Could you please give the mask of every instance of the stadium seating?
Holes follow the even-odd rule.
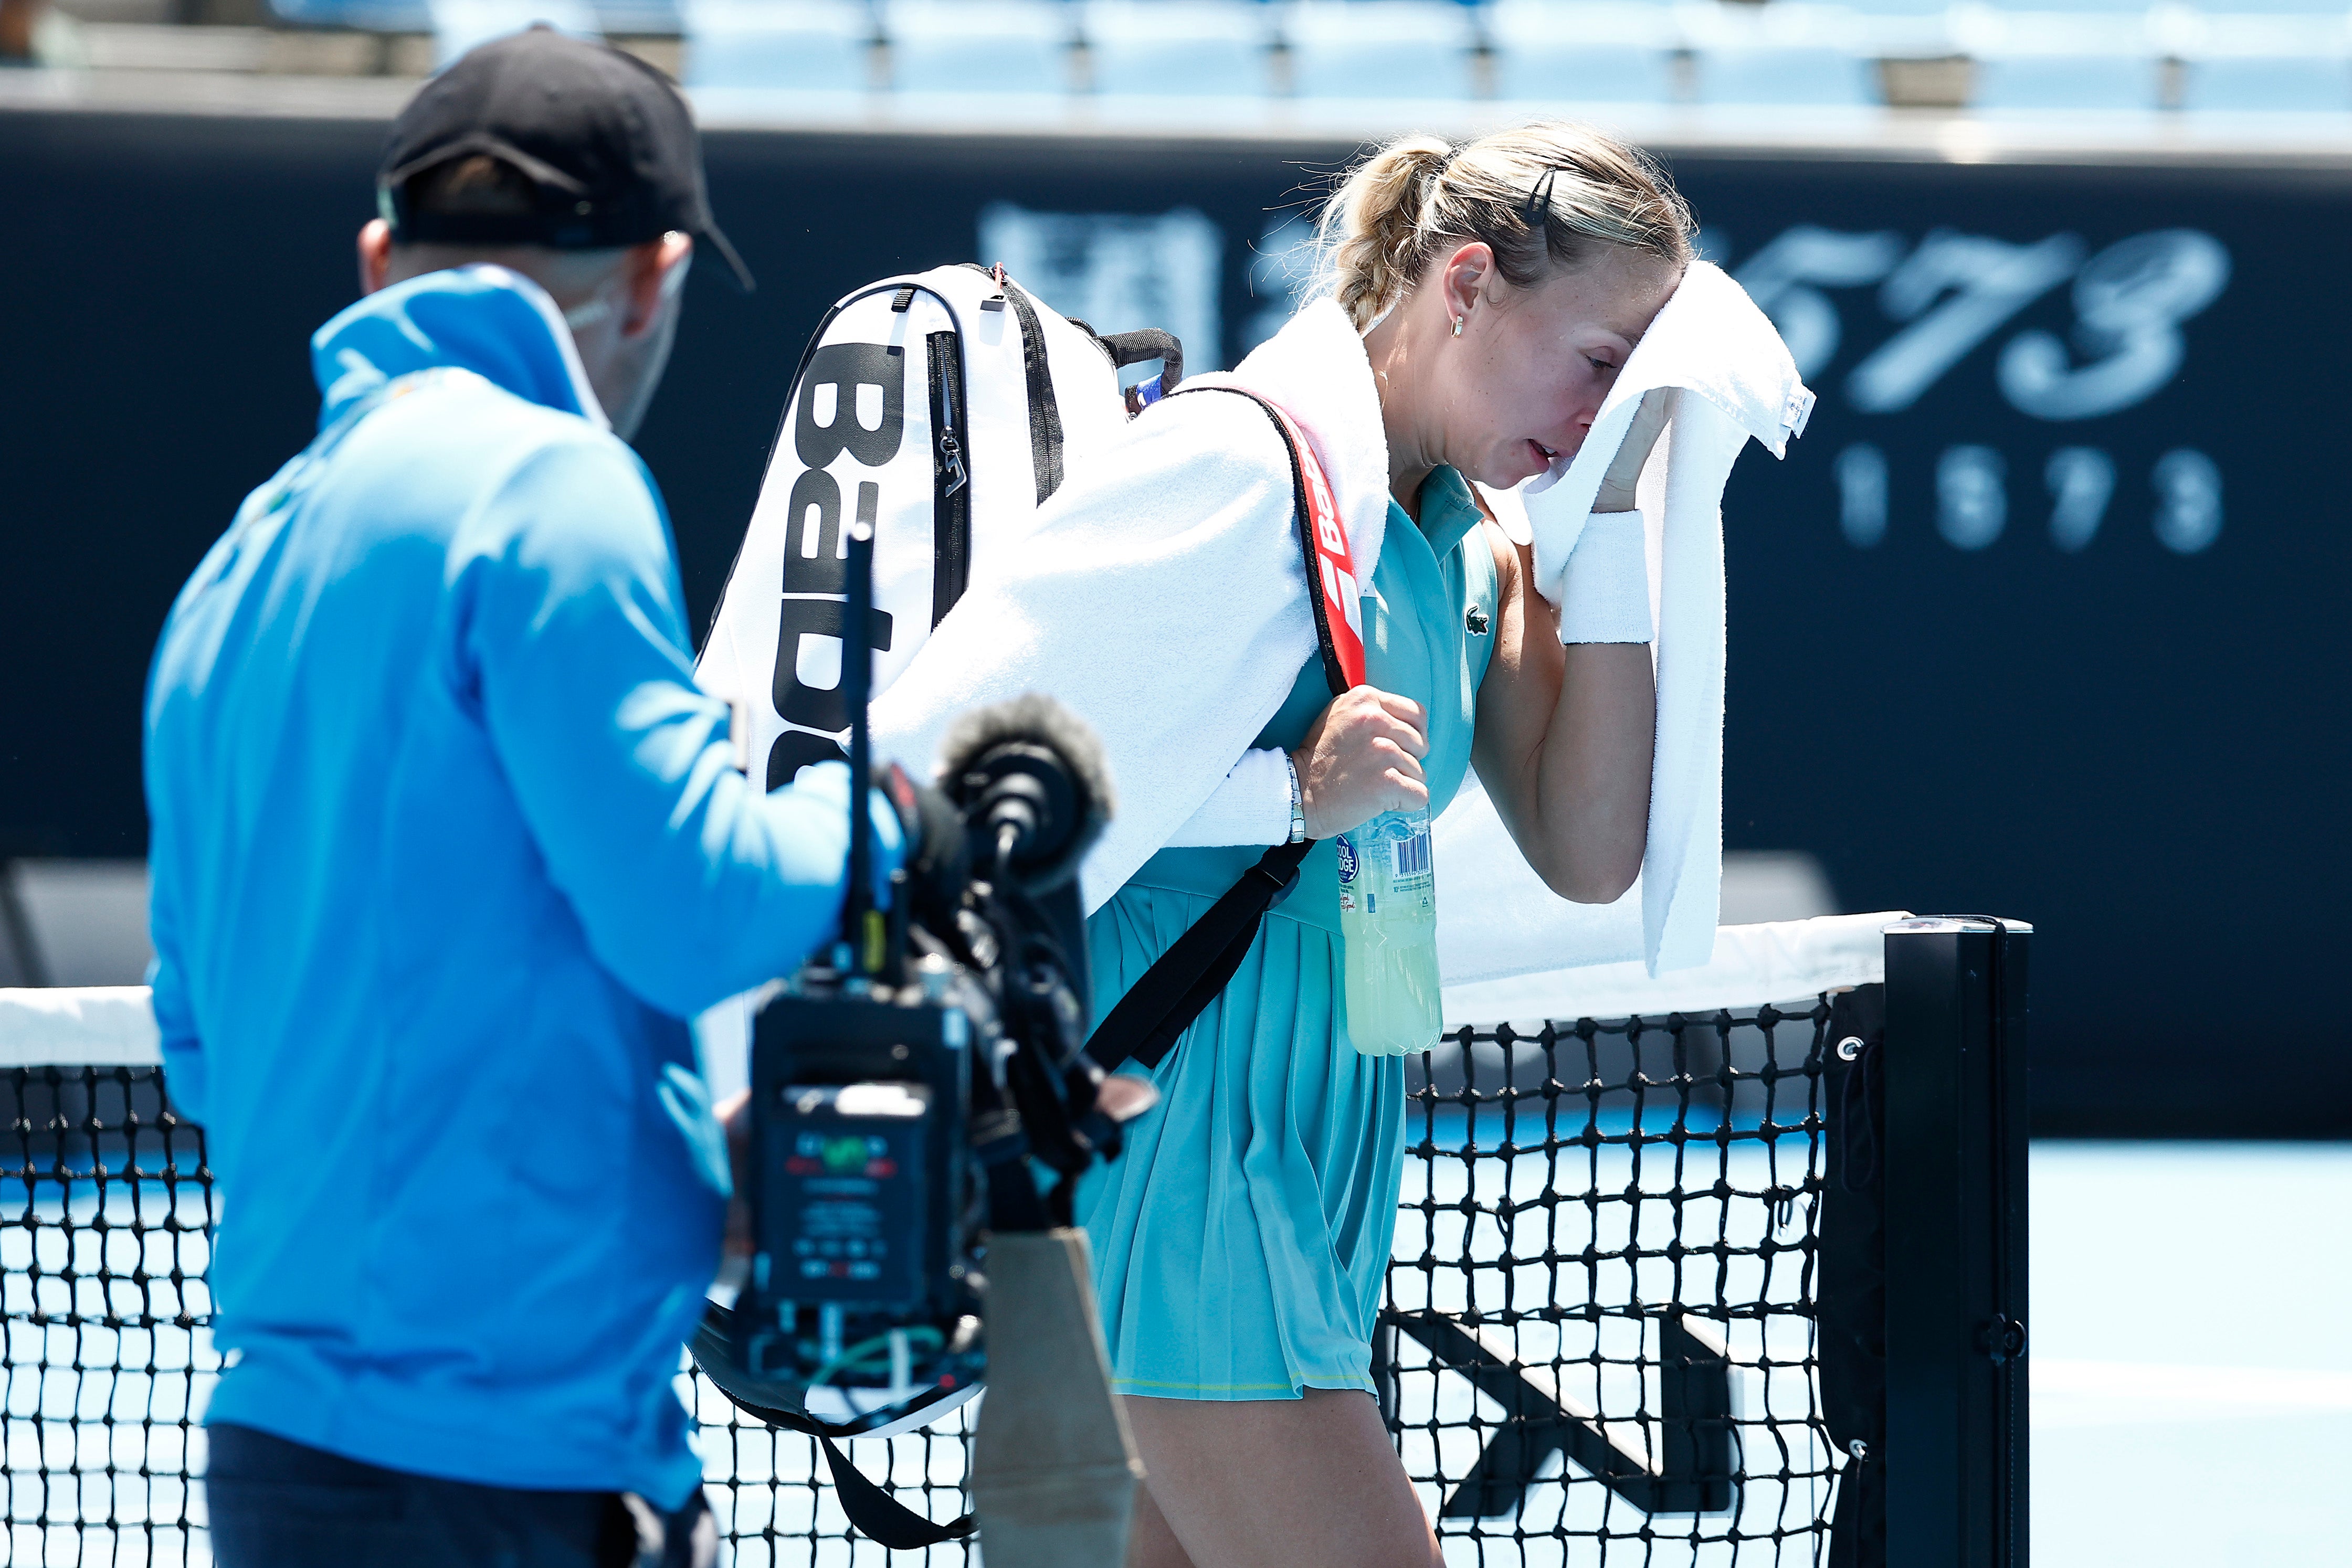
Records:
[[[1492,82],[1497,99],[1534,102],[1664,102],[1679,97],[1673,65],[1681,37],[1670,7],[1633,0],[1499,0],[1482,14],[1486,37],[1492,54]]]
[[[1079,12],[1078,30],[1087,46],[1091,90],[1105,96],[1144,97],[1260,96],[1269,91],[1269,50],[1274,36],[1270,13],[1253,0],[1090,0]]]
[[[1865,105],[1876,101],[1877,95],[1869,60],[1846,48],[1818,47],[1735,47],[1702,51],[1696,57],[1696,90],[1699,101],[1708,103],[1769,105]]]
[[[1763,5],[1723,5],[1677,13],[1685,37],[1694,54],[1693,96],[1703,103],[1796,106],[1862,106],[1876,101],[1870,24],[1844,6],[1789,1]]]
[[[683,78],[695,89],[806,95],[881,91],[910,104],[928,95],[1024,95],[1033,101],[1086,94],[1097,102],[1277,99],[1410,104],[1484,99],[1571,111],[1579,105],[1674,104],[1844,110],[1880,103],[1891,78],[1904,105],[2003,112],[2352,113],[2352,0],[268,0],[283,25],[419,35],[383,59],[446,58],[472,43],[541,18],[574,32],[627,39],[683,37]],[[1948,60],[1948,89],[1906,93],[1898,62]]]
[[[877,12],[888,52],[890,86],[901,94],[1059,94],[1071,87],[1070,51],[1075,36],[1072,8],[1057,0],[886,0]]]
[[[1404,99],[1477,98],[1471,54],[1476,38],[1471,12],[1449,0],[1294,0],[1280,9],[1281,37],[1286,47],[1292,92],[1305,99]]]
[[[2352,109],[2352,62],[2340,51],[2294,57],[2212,56],[2186,61],[2182,107],[2190,110],[2341,112]]]
[[[2352,106],[2352,33],[2342,5],[2322,12],[2293,12],[2285,0],[2261,16],[2224,8],[2231,0],[2221,0],[2195,13],[2170,14],[2164,32],[2168,53],[2182,61],[2180,107],[2189,110],[2340,112]]]
[[[594,6],[586,0],[430,0],[429,9],[438,64],[446,65],[479,44],[542,23],[578,37],[600,37],[603,30]]]
[[[430,34],[434,30],[427,0],[269,0],[269,10],[279,20],[291,26],[349,28],[380,32]]]
[[[690,88],[854,92],[868,86],[875,21],[864,0],[682,0],[680,18],[686,46],[684,79]]]
[[[1498,51],[1496,65],[1496,97],[1532,104],[1664,102],[1678,98],[1673,56],[1666,49],[1602,43],[1558,45],[1538,49]]]
[[[1988,57],[1981,62],[1973,108],[2000,110],[2153,110],[2160,107],[2158,61],[2151,53],[2063,55],[2023,55]]]

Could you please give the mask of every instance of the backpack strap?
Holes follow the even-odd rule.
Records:
[[[1091,1034],[1085,1051],[1106,1071],[1131,1059],[1155,1069],[1187,1029],[1228,984],[1254,942],[1267,911],[1290,893],[1312,841],[1274,846],[1139,977]],[[1296,424],[1277,404],[1234,387],[1194,387],[1170,396],[1220,390],[1245,397],[1264,410],[1281,435],[1291,458],[1295,517],[1324,671],[1334,697],[1363,683],[1365,669],[1357,580],[1345,528],[1319,462]]]

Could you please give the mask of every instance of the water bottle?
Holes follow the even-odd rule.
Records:
[[[1336,840],[1343,944],[1346,1032],[1360,1054],[1397,1055],[1431,1050],[1442,1029],[1440,983],[1435,946],[1434,888],[1428,810],[1387,811]]]

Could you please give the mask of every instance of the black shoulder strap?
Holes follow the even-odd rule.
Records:
[[[844,1513],[856,1529],[889,1551],[911,1551],[971,1536],[975,1526],[974,1516],[968,1514],[941,1524],[914,1512],[858,1470],[829,1437],[818,1437]]]
[[[1107,1071],[1131,1059],[1155,1069],[1190,1025],[1227,986],[1256,936],[1267,911],[1290,892],[1311,841],[1276,845],[1148,968],[1095,1029],[1085,1050]],[[1235,387],[1195,387],[1179,392],[1225,391],[1247,397],[1265,413],[1290,457],[1297,532],[1326,676],[1335,697],[1349,689],[1315,585],[1318,570],[1311,532],[1313,525],[1301,458],[1281,418],[1265,400]]]
[[[731,1310],[710,1301],[689,1345],[698,1368],[740,1410],[769,1426],[815,1437],[823,1451],[845,1515],[856,1529],[891,1551],[913,1550],[968,1537],[976,1526],[973,1516],[968,1514],[946,1522],[935,1521],[915,1512],[858,1470],[825,1428],[795,1411],[767,1405],[737,1379],[742,1371],[728,1351],[734,1336]]]

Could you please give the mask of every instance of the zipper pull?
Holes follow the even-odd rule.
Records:
[[[960,444],[951,429],[943,429],[940,434],[939,445],[940,464],[949,479],[941,494],[950,497],[966,485],[968,477],[961,457]]]

